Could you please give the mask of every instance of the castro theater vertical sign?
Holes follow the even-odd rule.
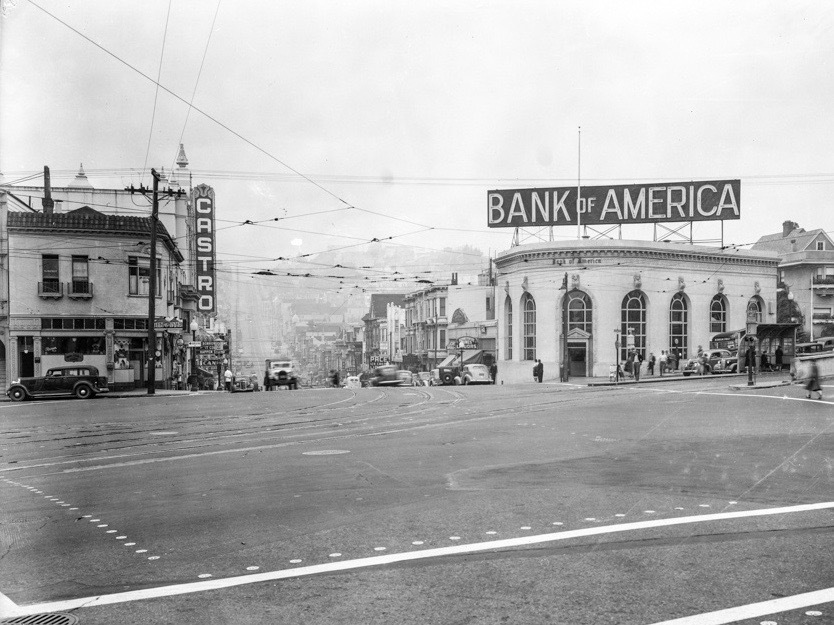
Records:
[[[195,221],[194,226],[195,248],[195,270],[196,288],[199,295],[197,310],[201,313],[216,313],[216,284],[215,267],[216,253],[215,230],[215,194],[214,189],[206,185],[202,184],[194,188],[193,194]]]

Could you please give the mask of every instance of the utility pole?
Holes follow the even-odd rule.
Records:
[[[151,228],[150,245],[150,253],[148,307],[148,366],[147,395],[155,395],[156,348],[155,313],[155,301],[157,285],[156,274],[156,236],[158,216],[158,188],[159,176],[155,170],[151,169],[153,181],[152,210],[150,224]]]

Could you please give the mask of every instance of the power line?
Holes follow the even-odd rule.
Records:
[[[159,90],[159,82],[164,59],[164,54],[171,8],[171,0],[169,0],[163,36],[162,47],[159,61],[154,100],[147,148],[142,171],[143,176],[146,169],[153,135],[153,130]]]

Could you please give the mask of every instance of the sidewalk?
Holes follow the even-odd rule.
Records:
[[[638,382],[631,378],[615,382],[607,378],[575,378],[577,385],[579,380],[584,380],[588,386],[596,387],[613,386],[625,386],[629,385],[686,381],[691,382],[699,380],[712,380],[722,378],[728,378],[738,383],[729,385],[730,390],[740,390],[770,388],[790,385],[794,382],[789,379],[784,379],[786,373],[772,373],[756,374],[754,385],[747,385],[747,373],[712,374],[703,376],[697,375],[685,376],[679,373],[661,376],[642,376]]]

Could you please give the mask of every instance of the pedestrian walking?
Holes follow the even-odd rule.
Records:
[[[634,378],[636,382],[639,382],[640,375],[641,371],[642,363],[644,359],[642,353],[638,352],[634,360]]]
[[[782,371],[783,367],[783,351],[781,346],[777,346],[774,356],[775,356],[775,366],[778,371]]]
[[[647,369],[648,374],[654,376],[654,371],[656,360],[656,356],[651,352],[648,360]]]
[[[807,398],[812,398],[812,393],[817,392],[819,396],[818,400],[822,400],[822,388],[819,381],[819,369],[815,359],[809,362],[810,370],[809,377],[805,387],[807,392],[806,395]]]
[[[543,380],[543,378],[544,366],[540,359],[537,360],[536,371],[537,380],[540,384]]]
[[[667,354],[665,350],[661,350],[661,352],[658,365],[660,378],[662,377],[665,370],[666,370],[668,362],[668,358]]]
[[[233,375],[230,369],[227,368],[224,373],[225,387],[227,392],[231,392],[232,388],[232,379]]]
[[[497,364],[494,362],[490,365],[489,370],[492,385],[495,385],[497,381],[497,373],[498,369]]]

